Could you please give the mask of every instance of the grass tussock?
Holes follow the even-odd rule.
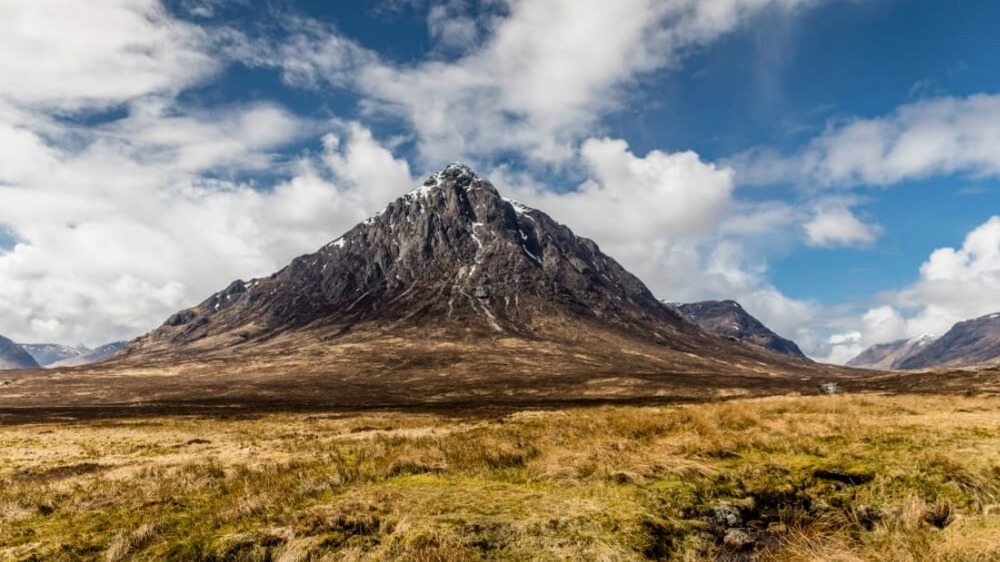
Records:
[[[416,561],[597,560],[611,562],[651,560],[702,561],[1000,561],[1000,398],[829,396],[771,398],[671,407],[604,407],[457,419],[426,414],[272,415],[242,419],[172,418],[0,426],[0,561],[87,560],[97,561],[158,560],[286,562],[325,561]]]

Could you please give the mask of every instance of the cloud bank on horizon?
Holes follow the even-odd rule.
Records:
[[[262,7],[242,0],[6,0],[0,26],[0,204],[0,333],[22,342],[100,343],[139,336],[179,308],[195,304],[233,279],[270,274],[297,255],[313,251],[450,161],[465,160],[513,197],[544,210],[602,246],[668,301],[733,298],[816,359],[843,362],[870,344],[945,330],[955,321],[1000,310],[1000,220],[995,189],[1000,178],[1000,83],[968,53],[990,50],[969,28],[967,49],[900,73],[878,101],[842,78],[876,69],[864,32],[898,25],[918,42],[922,35],[896,19],[932,5],[885,0],[627,0],[606,4],[564,0],[387,0],[362,7],[321,8],[289,1]],[[849,45],[830,55],[830,37],[858,42],[853,59]],[[844,92],[803,91],[825,79]],[[971,24],[927,17],[941,27]]]

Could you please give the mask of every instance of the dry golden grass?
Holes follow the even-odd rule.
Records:
[[[417,413],[283,414],[224,418],[170,417],[0,426],[0,560],[386,561],[586,560],[951,561],[1000,560],[1000,398],[859,396],[779,397],[671,407],[599,407],[460,418]],[[756,546],[725,546],[732,538],[717,521],[720,505],[736,509],[745,521],[738,525],[756,537]],[[824,471],[843,476],[846,482],[816,476]]]

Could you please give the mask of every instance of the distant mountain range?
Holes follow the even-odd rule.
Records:
[[[872,346],[846,364],[851,367],[870,368],[890,370],[909,370],[990,366],[1000,364],[1000,312],[955,324],[947,333],[939,337],[927,336]]]
[[[767,349],[776,353],[803,359],[807,358],[794,342],[778,335],[750,314],[738,303],[732,300],[706,301],[694,303],[673,305],[682,313],[708,332]]]
[[[90,349],[82,345],[76,346],[69,346],[58,344],[50,344],[45,343],[41,344],[20,344],[36,361],[41,367],[47,367],[61,361],[69,359],[90,351]]]
[[[85,365],[105,359],[115,354],[125,347],[126,342],[116,342],[104,345],[94,349],[90,349],[84,346],[69,346],[58,344],[17,344],[6,338],[0,337],[0,370],[50,368],[68,367]]]
[[[934,342],[938,338],[930,335],[925,335],[910,339],[903,339],[887,343],[873,345],[845,364],[850,367],[886,370],[898,370],[902,361],[906,359],[924,347]]]

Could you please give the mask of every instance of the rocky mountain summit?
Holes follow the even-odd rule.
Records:
[[[270,277],[236,282],[197,306],[172,315],[159,329],[133,343],[126,353],[182,345],[214,347],[264,340],[289,330],[333,328],[339,337],[376,324],[381,332],[431,333],[460,338],[511,336],[535,338],[551,333],[554,323],[588,322],[664,342],[675,340],[678,334],[699,332],[674,310],[661,304],[637,278],[603,253],[593,241],[578,237],[546,214],[501,197],[495,187],[463,165],[453,164],[314,254],[303,256]]]
[[[677,309],[708,332],[767,349],[774,352],[803,359],[807,358],[794,342],[778,335],[750,314],[738,303],[732,300],[706,301],[676,305]]]
[[[7,338],[0,336],[0,370],[19,369],[32,369],[39,368],[38,364],[35,360],[23,347]]]
[[[919,352],[926,346],[934,342],[937,338],[929,335],[925,335],[916,338],[899,340],[889,343],[873,345],[845,364],[849,367],[875,369],[884,370],[899,370],[901,365],[911,356]]]

